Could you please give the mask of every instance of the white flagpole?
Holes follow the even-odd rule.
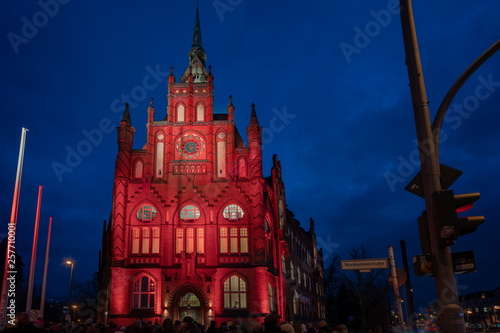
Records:
[[[16,290],[10,289],[11,281],[14,281],[13,285],[15,286],[15,276],[17,272],[15,268],[15,238],[17,219],[19,199],[20,190],[24,157],[25,143],[27,129],[23,127],[20,146],[17,171],[14,194],[10,221],[8,227],[8,241],[6,249],[6,253],[3,276],[3,282],[0,305],[2,310],[2,315],[0,319],[0,330],[5,330],[7,318],[7,307],[9,307],[9,327],[14,325],[15,313],[16,306],[15,301]],[[7,290],[9,289],[9,294],[13,293],[13,297],[8,304]],[[14,255],[13,259],[9,259],[9,255]]]

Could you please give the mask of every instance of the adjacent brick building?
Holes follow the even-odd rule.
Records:
[[[213,77],[210,66],[206,67],[206,55],[202,44],[200,23],[197,9],[192,47],[189,53],[189,65],[177,83],[172,70],[168,78],[168,101],[167,114],[156,114],[152,99],[147,111],[147,144],[141,149],[133,149],[134,130],[127,104],[118,131],[118,152],[116,160],[112,209],[109,223],[104,225],[99,274],[103,304],[98,319],[124,325],[140,319],[162,322],[163,318],[181,319],[188,314],[203,323],[242,320],[253,317],[260,321],[269,313],[275,312],[284,320],[313,321],[325,316],[322,252],[317,250],[314,223],[311,218],[309,231],[305,231],[287,208],[280,163],[274,155],[270,177],[264,178],[262,168],[262,132],[254,105],[251,106],[246,145],[234,123],[234,104],[230,95],[227,112],[221,113],[213,109]]]

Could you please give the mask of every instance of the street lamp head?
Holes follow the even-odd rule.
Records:
[[[69,260],[68,261],[67,259],[66,264],[71,265],[73,264],[73,262]]]

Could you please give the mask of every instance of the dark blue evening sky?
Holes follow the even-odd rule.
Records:
[[[204,48],[215,79],[215,112],[225,113],[229,94],[233,95],[236,123],[245,140],[251,103],[255,103],[260,124],[264,129],[264,173],[269,176],[273,153],[282,161],[288,206],[305,228],[309,229],[309,216],[315,219],[320,243],[328,257],[336,250],[347,260],[347,251],[364,243],[373,257],[387,257],[387,246],[393,244],[398,264],[401,260],[399,241],[407,241],[409,259],[420,252],[417,218],[425,207],[422,199],[403,190],[420,168],[415,162],[416,136],[399,15],[393,12],[396,1],[296,1],[202,0],[199,5]],[[136,130],[134,148],[141,148],[145,143],[146,107],[153,96],[157,120],[163,119],[166,111],[166,73],[172,64],[177,81],[186,69],[194,24],[196,1],[60,1],[46,8],[51,15],[44,14],[43,1],[4,2],[0,17],[0,89],[2,154],[0,212],[5,234],[10,215],[22,126],[28,128],[16,243],[28,274],[39,184],[44,185],[35,282],[41,285],[49,216],[53,217],[48,296],[67,297],[69,271],[63,259],[75,259],[75,280],[85,281],[97,270],[103,220],[110,219],[117,127],[122,114],[125,95],[130,95],[132,123]],[[458,193],[480,192],[482,197],[469,214],[486,216],[486,222],[475,233],[459,239],[452,251],[475,250],[478,272],[457,277],[460,293],[499,288],[498,234],[500,230],[497,193],[500,149],[500,53],[483,65],[462,88],[443,126],[446,138],[441,145],[441,162],[465,172],[452,188]],[[414,7],[415,20],[432,119],[450,86],[471,63],[500,37],[499,1],[415,1]],[[436,296],[432,278],[411,277],[418,307]],[[78,157],[67,161],[68,151],[79,151],[87,155]],[[85,133],[94,133],[101,128],[91,144]],[[145,83],[144,78],[152,72],[157,75]],[[54,165],[66,167],[55,172]]]

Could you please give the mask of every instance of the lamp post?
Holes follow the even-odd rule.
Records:
[[[72,305],[73,311],[73,321],[76,321],[76,310],[77,306],[76,305]]]
[[[70,281],[69,288],[68,305],[68,311],[70,311],[71,305],[71,296],[72,280],[73,276],[74,262],[67,259],[66,264],[71,265],[71,270]]]

